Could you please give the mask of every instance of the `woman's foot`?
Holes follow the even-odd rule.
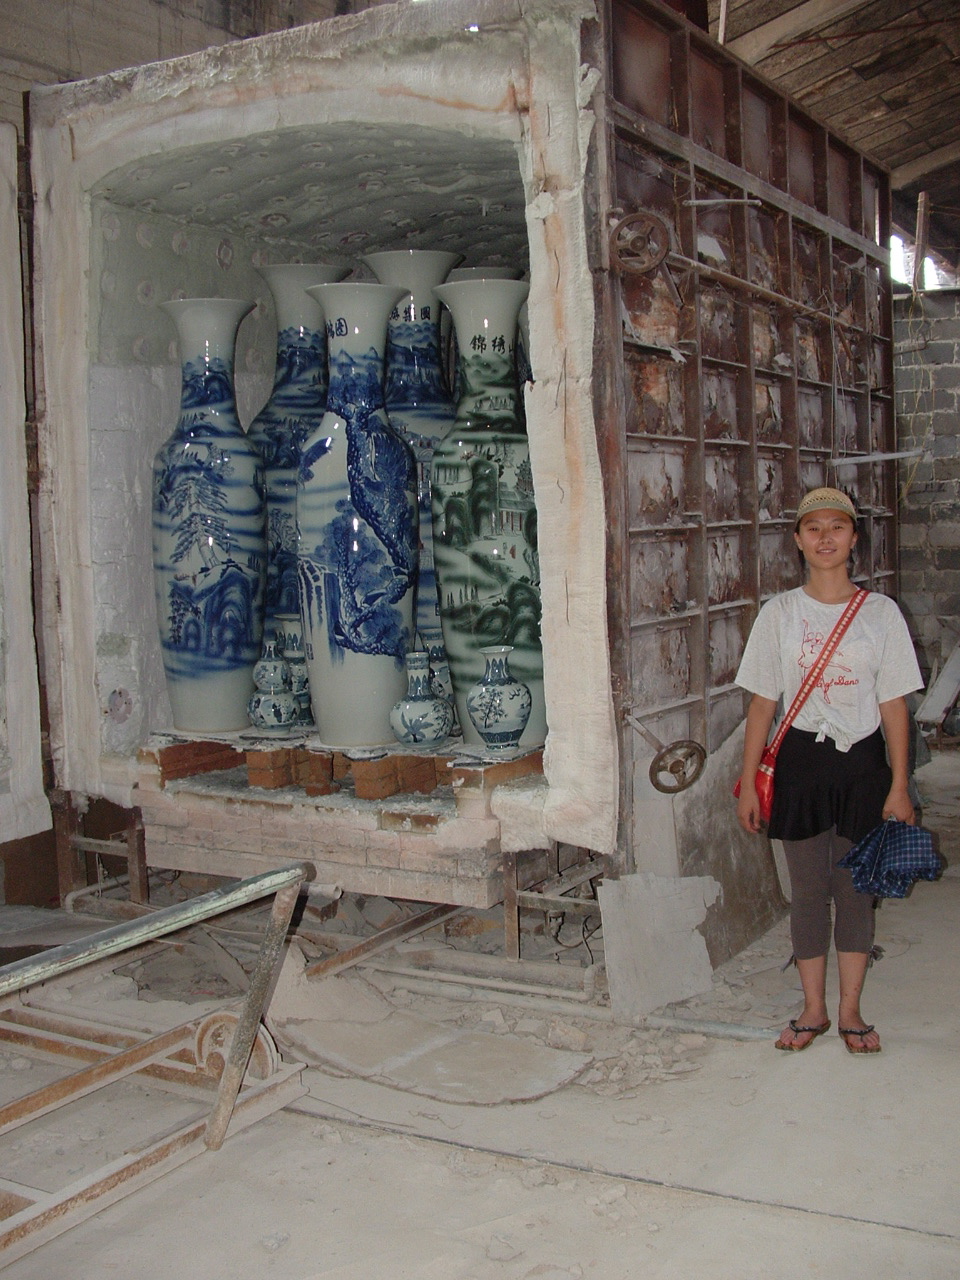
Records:
[[[881,1052],[880,1038],[873,1025],[868,1025],[863,1022],[862,1018],[852,1019],[846,1026],[842,1018],[837,1031],[842,1038],[848,1051],[853,1054],[873,1054]]]
[[[801,1018],[790,1020],[788,1027],[783,1031],[775,1044],[776,1049],[788,1051],[801,1051],[809,1046],[813,1040],[830,1029],[831,1024],[828,1018],[822,1022],[805,1021]]]

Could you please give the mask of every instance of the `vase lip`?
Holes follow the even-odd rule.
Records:
[[[485,655],[494,656],[505,656],[514,650],[514,646],[510,645],[497,645],[493,646],[484,646],[480,647],[479,652]]]
[[[523,273],[521,268],[491,265],[465,266],[459,265],[450,271],[447,283],[460,283],[482,279],[491,280],[519,280]]]
[[[434,291],[441,301],[448,304],[448,300],[469,300],[475,303],[484,297],[485,291],[489,291],[491,286],[496,286],[496,292],[502,300],[508,300],[518,307],[525,301],[529,293],[529,283],[525,281],[499,278],[479,277],[474,279],[450,282],[435,286]]]
[[[423,289],[425,283],[431,288],[445,280],[448,274],[464,258],[462,253],[443,250],[415,249],[404,249],[377,251],[361,255],[359,260],[373,271],[381,283],[402,286],[409,295],[413,288]],[[425,282],[423,277],[428,274],[434,278]],[[408,278],[408,270],[414,279]],[[384,279],[384,274],[393,279]]]
[[[464,254],[458,252],[441,250],[410,248],[402,248],[391,250],[378,250],[360,255],[360,260],[369,265],[374,261],[408,261],[418,258],[423,261],[432,258],[438,261],[449,261],[451,270],[463,261]]]
[[[310,286],[304,291],[319,304],[327,320],[328,308],[364,302],[383,308],[385,313],[384,319],[388,318],[390,310],[410,292],[405,287],[362,281],[348,281]]]

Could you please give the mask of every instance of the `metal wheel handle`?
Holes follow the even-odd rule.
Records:
[[[706,752],[702,745],[692,740],[680,740],[661,749],[654,758],[649,769],[649,774],[652,785],[659,791],[670,794],[681,791],[692,785],[702,773],[706,759]]]
[[[647,212],[638,212],[622,217],[610,233],[611,256],[621,270],[639,274],[651,273],[662,263],[670,249],[670,233],[666,222],[657,215]]]
[[[692,785],[702,773],[707,755],[705,748],[694,740],[679,740],[667,746],[660,742],[646,726],[631,713],[627,712],[624,717],[625,721],[655,749],[656,753],[649,767],[650,780],[655,789],[668,794],[676,793]]]

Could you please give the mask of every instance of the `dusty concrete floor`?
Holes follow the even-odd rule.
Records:
[[[960,1216],[957,1211],[958,1011],[952,991],[960,980],[957,922],[960,911],[960,752],[938,753],[920,775],[927,825],[938,832],[949,868],[939,884],[920,883],[909,900],[883,904],[877,936],[886,953],[870,974],[863,1010],[884,1034],[883,1054],[852,1058],[832,1033],[801,1054],[776,1053],[769,1038],[706,1038],[669,1027],[639,1031],[495,1003],[472,1005],[393,993],[392,999],[421,1015],[566,1048],[587,1046],[595,1061],[577,1081],[536,1100],[481,1107],[439,1101],[319,1068],[305,1072],[309,1097],[184,1166],[7,1268],[9,1280],[137,1275],[142,1280],[271,1276],[283,1280],[493,1280],[645,1277],[660,1280],[836,1277],[877,1280],[960,1276]],[[665,1012],[739,1024],[756,1036],[791,1016],[799,993],[795,972],[779,968],[789,951],[783,924],[717,974],[711,995]],[[43,1150],[20,1150],[22,1165],[81,1161],[76,1144],[108,1148],[111,1117],[119,1111],[138,1119],[155,1101],[132,1084],[66,1131],[47,1128]],[[16,1069],[8,1056],[0,1083]]]

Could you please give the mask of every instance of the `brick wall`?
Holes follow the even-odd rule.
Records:
[[[958,637],[947,622],[960,623],[960,289],[952,288],[895,299],[895,375],[898,449],[922,448],[923,457],[901,462],[900,601],[915,639],[925,677],[935,664],[942,665]]]

